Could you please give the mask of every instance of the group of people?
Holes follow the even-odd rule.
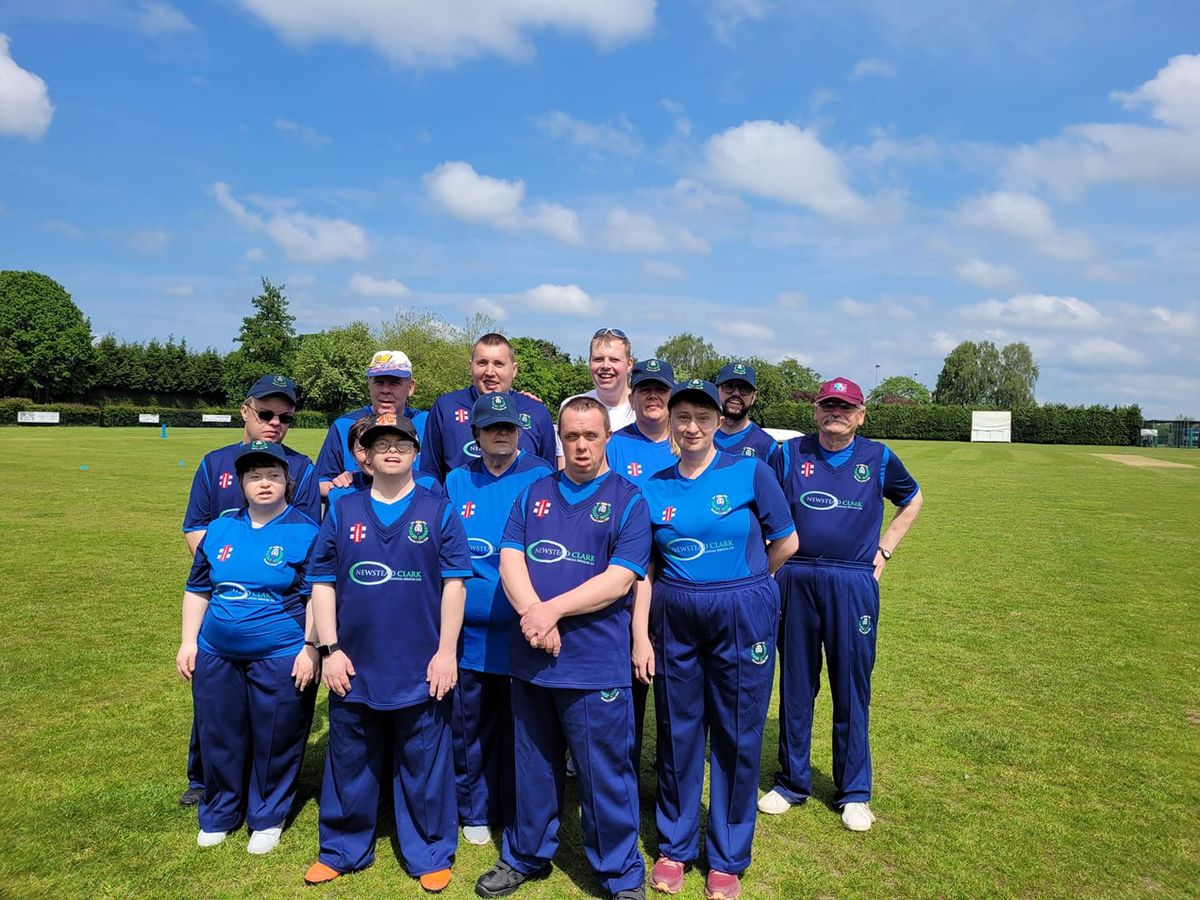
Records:
[[[381,783],[391,780],[397,840],[404,868],[429,892],[447,887],[458,839],[486,845],[500,832],[499,859],[474,884],[479,897],[503,897],[552,870],[568,770],[577,776],[585,855],[608,897],[637,900],[646,887],[677,894],[698,857],[706,748],[710,768],[704,896],[714,900],[738,898],[751,854],[757,812],[781,815],[811,795],[810,733],[824,654],[834,706],[834,801],[847,828],[862,832],[872,825],[868,714],[882,571],[922,507],[919,486],[888,447],[856,435],[865,418],[863,391],[846,378],[825,382],[814,403],[818,432],[779,443],[747,418],[757,397],[754,366],[731,362],[714,381],[677,381],[667,360],[634,360],[626,333],[604,327],[588,346],[594,390],[564,401],[555,422],[542,402],[512,388],[519,367],[508,340],[485,334],[473,346],[471,386],[438,397],[427,414],[407,405],[415,385],[411,363],[401,351],[378,351],[366,371],[371,403],[333,422],[315,465],[282,444],[296,407],[296,385],[283,375],[265,376],[252,386],[243,407],[243,441],[207,454],[196,474],[183,531],[195,558],[185,591],[178,671],[193,684],[194,724],[185,803],[199,803],[199,845],[212,846],[246,824],[249,853],[267,853],[278,844],[295,796],[319,679],[329,688],[329,735],[319,807],[320,852],[304,879],[318,885],[372,864]],[[648,878],[639,849],[639,777],[648,690],[655,695],[657,856]],[[774,788],[759,797],[759,762],[778,656],[781,660],[779,766]],[[899,508],[883,530],[884,500]]]

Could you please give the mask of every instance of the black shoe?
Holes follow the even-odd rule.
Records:
[[[611,900],[645,900],[645,891],[644,886],[638,886],[637,888],[625,889],[611,895]]]
[[[180,797],[179,802],[182,807],[193,807],[199,805],[204,793],[204,788],[201,786],[197,787],[189,787]]]
[[[500,859],[493,867],[478,878],[474,889],[478,896],[486,898],[504,897],[513,893],[527,881],[546,878],[551,873],[551,866],[547,864],[531,873],[525,874],[517,871],[504,861]]]

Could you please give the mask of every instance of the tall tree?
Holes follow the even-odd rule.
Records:
[[[365,323],[357,321],[346,326],[303,336],[292,367],[292,377],[304,388],[304,405],[330,412],[341,413],[365,404],[369,398],[365,370],[374,352],[378,347],[376,338]]]
[[[428,408],[439,395],[462,387],[470,382],[470,359],[474,342],[480,335],[495,330],[495,322],[486,316],[474,315],[460,326],[449,323],[427,309],[397,310],[392,321],[384,324],[377,335],[379,347],[404,351],[413,363],[415,387],[413,406]]]
[[[581,359],[574,359],[550,340],[527,337],[515,337],[512,342],[519,366],[515,389],[529,392],[539,397],[557,417],[558,406],[568,397],[590,390],[593,386],[587,363]]]
[[[911,405],[928,405],[931,401],[931,396],[928,388],[910,376],[899,375],[885,378],[869,393],[868,402],[875,403]]]
[[[958,345],[946,356],[934,390],[935,402],[942,405],[967,406],[974,406],[982,404],[987,396],[988,386],[985,382],[981,362],[980,346],[970,341],[964,341]]]
[[[999,378],[992,399],[994,405],[1001,409],[1015,409],[1035,405],[1035,388],[1040,372],[1029,346],[1023,342],[1007,344],[1001,351],[1001,365]]]
[[[64,397],[79,397],[89,388],[93,379],[93,352],[90,322],[73,302],[70,295],[60,284],[43,274],[29,271],[1,271],[0,276],[0,396],[23,396],[42,401]]]
[[[700,337],[687,332],[671,336],[656,349],[656,356],[671,363],[677,379],[682,381],[703,376],[720,358],[712,344]]]
[[[289,311],[283,285],[275,286],[264,275],[261,280],[263,292],[251,300],[255,313],[244,318],[239,335],[235,340],[239,345],[226,359],[226,391],[231,403],[243,399],[248,388],[262,375],[272,373],[287,374],[291,367],[296,341],[294,318]]]
[[[1033,404],[1035,387],[1039,371],[1029,347],[1022,342],[1006,345],[1002,352],[990,341],[975,343],[967,341],[960,344],[947,355],[934,392],[934,399],[938,404],[1010,409]]]

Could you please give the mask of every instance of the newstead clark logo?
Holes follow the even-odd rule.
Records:
[[[595,556],[581,551],[571,551],[564,545],[558,542],[546,539],[541,539],[529,545],[526,550],[526,556],[532,562],[550,564],[565,561],[591,565],[595,563]]]
[[[495,548],[492,543],[482,538],[474,537],[468,539],[468,545],[472,559],[483,559],[492,556],[495,552]]]
[[[864,615],[858,618],[858,629],[859,633],[865,635],[870,633],[872,626],[872,620],[870,615]]]
[[[269,566],[276,567],[282,565],[285,559],[284,548],[280,545],[274,545],[269,547],[263,559],[264,563]]]
[[[859,463],[853,468],[853,475],[856,481],[862,483],[866,483],[870,478],[870,469],[868,465]]]
[[[749,655],[752,662],[757,665],[763,665],[767,662],[769,655],[767,644],[762,641],[754,643],[750,648]]]
[[[352,581],[359,585],[368,586],[380,585],[390,581],[421,581],[421,572],[417,570],[395,570],[383,562],[366,560],[355,563],[350,566],[348,574]]]
[[[407,532],[408,539],[412,542],[418,544],[426,542],[429,537],[429,527],[427,522],[423,520],[415,520],[409,524]]]
[[[610,503],[601,501],[594,504],[590,514],[591,521],[598,523],[605,523],[609,521],[612,509]]]
[[[466,456],[474,458],[480,458],[482,454],[479,446],[476,441],[472,440],[463,445],[463,452]]]

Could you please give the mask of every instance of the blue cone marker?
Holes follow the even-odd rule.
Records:
[[[80,466],[80,471],[88,471],[90,468],[90,466],[85,464]]]
[[[180,467],[185,467],[186,463],[185,460],[182,459],[178,461],[177,466]]]

